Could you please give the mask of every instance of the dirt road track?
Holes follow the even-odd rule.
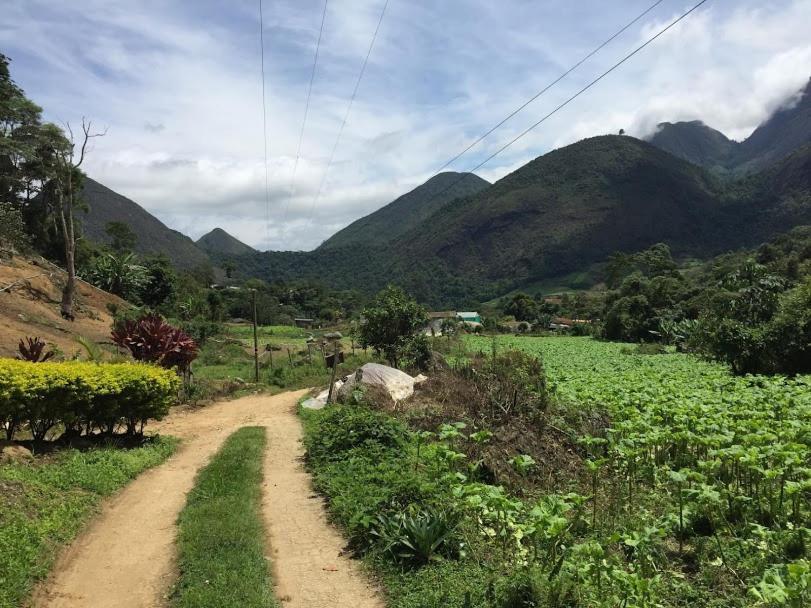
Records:
[[[339,555],[344,540],[328,525],[321,501],[313,496],[308,477],[299,460],[301,427],[294,408],[303,391],[272,396],[253,396],[174,414],[155,427],[160,433],[182,437],[184,446],[166,463],[143,474],[105,504],[101,513],[58,560],[52,575],[33,595],[34,608],[159,608],[167,605],[166,596],[174,582],[176,522],[198,470],[205,465],[229,434],[245,425],[267,426],[268,433],[263,512],[271,540],[268,553],[273,562],[274,579],[284,606],[292,608],[382,608],[383,604],[351,561]]]

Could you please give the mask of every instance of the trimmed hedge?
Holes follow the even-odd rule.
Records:
[[[151,419],[160,419],[165,416],[180,387],[180,380],[175,372],[147,364],[127,363],[111,364],[84,362],[46,362],[34,363],[9,359],[0,359],[0,423],[5,428],[7,440],[13,438],[15,431],[25,424],[29,427],[35,440],[43,440],[50,429],[61,423],[67,431],[91,433],[95,429],[111,434],[123,425],[129,434],[142,432],[144,424]]]

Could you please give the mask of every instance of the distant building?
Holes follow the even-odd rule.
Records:
[[[429,320],[424,332],[427,335],[434,336],[438,336],[442,335],[442,327],[444,322],[448,320],[456,320],[457,316],[456,311],[438,311],[428,313]]]
[[[482,326],[482,320],[480,315],[476,312],[438,311],[428,313],[429,321],[424,332],[427,335],[437,336],[442,335],[442,326],[446,321],[451,320],[464,325],[467,329],[474,329]]]
[[[554,330],[566,330],[570,329],[575,325],[589,324],[592,321],[581,319],[575,319],[560,317],[553,317],[548,328]]]
[[[316,326],[315,320],[310,318],[297,318],[293,320],[296,327],[311,329]]]
[[[482,324],[482,319],[478,312],[457,312],[457,318],[461,321],[465,323],[472,323],[480,325]]]

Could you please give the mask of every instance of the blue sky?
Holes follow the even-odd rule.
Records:
[[[12,58],[12,75],[53,121],[79,121],[84,114],[109,131],[96,142],[85,167],[91,176],[143,205],[171,226],[195,238],[218,225],[259,249],[310,249],[343,226],[423,182],[456,153],[649,5],[654,0],[496,0],[391,0],[347,126],[320,199],[315,195],[384,0],[329,0],[310,109],[295,181],[293,167],[324,0],[264,0],[271,198],[269,227],[266,223],[259,59],[258,0],[139,0],[2,0],[4,17],[0,23],[0,50]],[[743,138],[806,83],[811,73],[811,0],[710,0],[705,6],[478,173],[491,182],[545,152],[588,136],[624,130],[643,137],[662,121],[701,119],[736,139]],[[655,10],[451,167],[464,171],[539,118],[693,3],[665,0]]]

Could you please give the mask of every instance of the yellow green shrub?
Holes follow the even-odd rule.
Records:
[[[0,359],[0,421],[9,439],[21,425],[28,425],[35,439],[43,439],[49,430],[59,423],[67,429],[84,430],[89,433],[95,428],[110,434],[122,426],[130,433],[140,432],[149,419],[161,419],[167,412],[179,389],[180,380],[173,371],[146,364],[130,363],[54,362],[34,363],[9,359]]]

